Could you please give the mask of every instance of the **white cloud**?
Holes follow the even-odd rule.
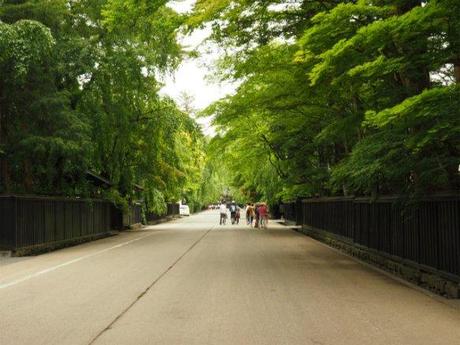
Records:
[[[185,92],[193,97],[194,101],[194,108],[201,110],[207,107],[208,105],[234,91],[234,85],[227,83],[218,83],[213,81],[205,80],[209,73],[209,70],[200,64],[200,62],[195,59],[189,59],[184,61],[172,76],[167,76],[164,81],[165,85],[161,90],[161,93],[169,96],[174,99],[179,100],[180,95]]]
[[[171,1],[166,5],[172,8],[177,12],[181,13],[185,13],[191,11],[196,1],[194,0],[173,0],[175,1]]]

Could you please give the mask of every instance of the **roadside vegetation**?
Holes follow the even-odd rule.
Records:
[[[217,201],[225,191],[241,202],[264,200],[274,204],[300,197],[353,195],[374,196],[389,194],[421,195],[459,190],[460,131],[460,3],[456,0],[366,0],[344,1],[335,0],[261,1],[233,0],[198,0],[191,14],[179,15],[166,5],[168,1],[126,0],[0,0],[0,193],[14,193],[108,198],[123,206],[141,198],[147,209],[159,213],[165,211],[165,202],[187,201],[193,210]],[[214,71],[215,77],[238,84],[236,92],[211,105],[201,115],[214,117],[217,136],[211,140],[203,135],[195,120],[172,100],[159,95],[161,76],[174,71],[186,54],[175,38],[182,29],[190,31],[207,26],[213,30],[210,40],[218,44],[223,53]],[[89,173],[105,181],[97,183],[87,177]]]
[[[107,0],[98,1],[36,0],[16,1],[0,1],[0,169],[1,176],[0,193],[10,193],[109,198],[121,206],[126,206],[134,200],[142,199],[150,211],[161,213],[165,211],[165,203],[186,199],[191,205],[191,209],[198,209],[209,197],[203,181],[208,181],[210,172],[206,165],[206,140],[196,122],[170,99],[159,96],[159,77],[174,70],[184,55],[175,37],[184,19],[165,5],[166,1],[129,1]],[[88,171],[110,182],[110,186],[102,187],[87,178]]]
[[[412,0],[300,1],[198,0],[193,14],[187,21],[190,30],[208,25],[213,28],[212,38],[226,51],[215,70],[222,80],[233,81],[240,85],[235,93],[211,105],[202,115],[212,115],[219,134],[211,144],[215,157],[232,172],[231,183],[248,199],[264,199],[274,203],[299,197],[353,195],[374,197],[387,194],[423,195],[431,192],[459,192],[460,131],[460,2],[453,0],[416,1]]]

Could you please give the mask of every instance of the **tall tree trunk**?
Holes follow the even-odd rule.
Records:
[[[421,5],[423,1],[419,0],[399,0],[398,3],[395,4],[397,13],[400,15],[405,13],[416,7]]]
[[[32,167],[31,163],[29,159],[26,159],[24,162],[23,168],[24,168],[23,174],[24,174],[23,180],[23,184],[24,188],[27,193],[31,193],[33,188],[33,184]]]
[[[8,162],[6,158],[2,157],[1,159],[0,157],[0,178],[1,178],[0,182],[1,188],[1,192],[3,192],[8,193],[11,189],[11,185],[10,170]]]
[[[454,66],[454,74],[455,80],[457,84],[460,84],[460,57],[455,61]]]
[[[6,192],[10,192],[10,171],[8,162],[5,153],[1,151],[7,147],[7,138],[8,130],[7,116],[4,110],[4,106],[3,85],[0,80],[0,191]]]

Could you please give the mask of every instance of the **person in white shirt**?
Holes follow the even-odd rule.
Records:
[[[220,206],[220,225],[225,225],[227,216],[227,207],[225,203],[222,203]]]

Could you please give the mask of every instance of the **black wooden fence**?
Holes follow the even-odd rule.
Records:
[[[142,205],[138,204],[133,204],[135,205],[130,205],[127,211],[112,205],[111,212],[111,225],[112,229],[117,230],[121,230],[129,228],[135,225],[143,223],[142,214]]]
[[[460,276],[460,196],[445,196],[421,200],[411,205],[407,205],[396,198],[382,198],[375,201],[368,199],[332,198],[310,199],[295,203],[283,205],[282,209],[286,218],[300,224],[323,230],[339,236],[343,239],[389,255],[412,261],[418,264],[451,274]]]
[[[128,220],[127,221],[128,225],[139,224],[143,223],[142,222],[142,208],[141,204],[136,204],[131,206],[130,211],[127,216],[128,216]]]
[[[68,243],[82,241],[106,235],[112,230],[122,230],[135,224],[139,224],[143,222],[142,204],[132,205],[127,213],[116,207],[111,202],[102,200],[30,196],[13,196],[0,196],[0,250],[6,250],[30,252],[39,251],[39,247],[59,247]],[[167,204],[167,214],[159,216],[152,214],[146,214],[147,221],[157,220],[179,214],[179,204]]]
[[[49,244],[56,244],[81,239],[104,235],[111,230],[111,202],[96,200],[38,197],[34,196],[0,196],[0,248],[8,250],[15,250]]]
[[[170,203],[168,204],[167,205],[167,214],[168,216],[172,216],[179,215],[180,211],[180,205],[177,203]]]
[[[279,207],[279,214],[280,218],[283,218],[288,221],[293,222],[294,222],[299,225],[301,224],[301,218],[302,214],[301,211],[302,205],[302,201],[298,201],[296,202],[281,204]]]
[[[162,219],[179,215],[179,204],[177,203],[168,203],[167,206],[166,214],[160,215],[157,214],[152,212],[148,212],[146,215],[146,219],[147,223],[150,223],[155,222]]]

